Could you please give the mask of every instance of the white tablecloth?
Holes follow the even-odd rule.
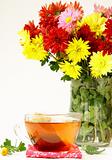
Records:
[[[83,157],[82,160],[112,160],[112,147],[107,147],[105,151],[97,155],[90,155],[86,154],[83,150],[82,153]],[[19,152],[21,153],[16,153],[10,156],[3,156],[5,157],[1,156],[0,155],[0,160],[35,160],[35,158],[26,158],[25,153],[26,152]],[[68,158],[70,159],[66,158],[64,158],[60,160],[75,160],[74,158]],[[42,158],[37,158],[37,160],[42,160]],[[51,159],[49,160],[53,160],[55,159]],[[56,158],[55,160],[57,160]],[[61,159],[57,159],[59,160]]]

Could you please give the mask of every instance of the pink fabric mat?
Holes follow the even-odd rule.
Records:
[[[76,158],[81,159],[82,157],[81,151],[79,149],[77,145],[73,145],[73,149],[72,147],[69,151],[59,152],[48,152],[38,151],[37,148],[36,150],[34,146],[30,145],[28,145],[28,148],[26,152],[26,157],[35,158]]]

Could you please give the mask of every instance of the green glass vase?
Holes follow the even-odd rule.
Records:
[[[83,116],[82,115],[82,120],[80,132],[77,140],[77,144],[80,145],[85,144],[89,144],[87,143],[97,146],[106,146],[110,143],[112,135],[112,77],[108,77],[98,79],[94,79],[89,77],[90,78],[82,78],[78,80],[72,80],[71,83],[71,106],[70,110],[73,112],[81,112]]]

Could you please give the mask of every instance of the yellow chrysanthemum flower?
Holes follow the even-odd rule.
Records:
[[[92,76],[96,78],[100,78],[104,75],[107,75],[107,73],[112,72],[112,55],[107,55],[107,54],[103,56],[102,52],[96,52],[98,53],[94,53],[92,57],[91,55],[91,59],[89,65],[91,68],[90,68]]]
[[[19,31],[18,34],[20,37],[20,44],[23,45],[30,43],[31,39],[30,41],[30,35],[28,31],[23,29],[24,30]]]
[[[72,78],[77,79],[80,77],[81,71],[81,67],[79,65],[72,63],[68,63],[70,62],[64,61],[66,62],[62,64],[61,63],[60,68],[64,73]]]
[[[105,17],[101,17],[101,14],[99,13],[91,13],[93,14],[89,15],[82,19],[81,23],[80,21],[78,25],[81,27],[82,25],[87,24],[90,26],[91,31],[96,32],[96,35],[99,36],[100,36],[105,29],[105,25],[106,19]]]
[[[32,43],[36,45],[41,45],[39,46],[43,47],[43,37],[40,33],[39,36],[34,37],[36,38],[32,38]]]
[[[89,48],[90,50],[90,48],[87,41],[85,42],[80,38],[81,39],[77,40],[74,38],[72,42],[70,42],[67,49],[66,48],[66,52],[68,55],[69,60],[71,60],[75,63],[80,62],[82,60],[86,60],[89,55],[91,54],[88,50]]]
[[[24,54],[26,58],[36,60],[44,60],[48,55],[47,51],[44,50],[43,42],[43,38],[42,35],[39,35],[39,37],[33,38],[31,43],[27,44],[26,43],[23,47],[24,49],[23,50],[23,54]]]

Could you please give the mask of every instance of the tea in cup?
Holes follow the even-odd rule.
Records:
[[[78,135],[81,123],[81,115],[80,113],[76,113],[72,112],[74,113],[60,114],[26,114],[25,117],[25,124],[27,132],[32,143],[39,151],[53,151],[57,152],[62,151],[68,151],[76,141],[76,139]]]

